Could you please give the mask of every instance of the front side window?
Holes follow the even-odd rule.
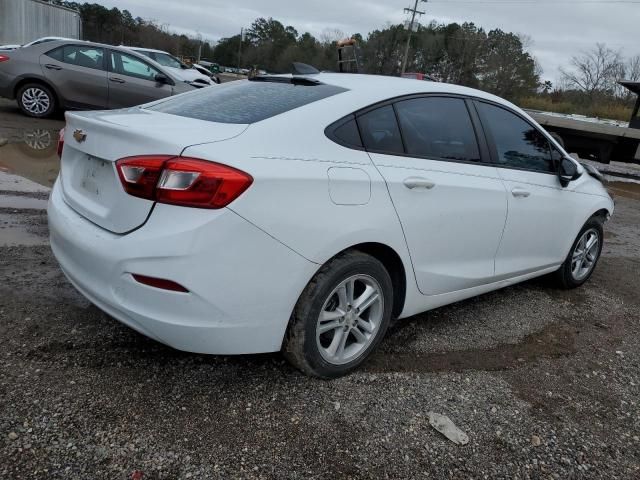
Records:
[[[155,81],[155,77],[162,72],[160,72],[145,62],[133,56],[120,52],[113,51],[111,55],[111,68],[112,72],[124,75],[152,81]]]
[[[484,124],[489,131],[493,138],[497,152],[497,162],[505,167],[554,173],[556,169],[552,159],[549,141],[544,135],[530,124],[518,116],[500,107],[478,101],[478,108]]]
[[[457,98],[435,97],[425,97],[401,101],[395,104],[407,154],[414,156],[462,161],[480,162],[480,154],[474,129],[464,100]]]
[[[359,116],[357,120],[363,143],[366,149],[375,152],[393,154],[403,154],[404,150],[402,140],[393,108],[390,104],[368,112]]]
[[[103,62],[104,50],[101,48],[96,48],[87,46],[65,45],[46,53],[46,55],[56,60],[69,64],[87,68],[102,70],[103,68]]]

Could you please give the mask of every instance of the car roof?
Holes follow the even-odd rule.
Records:
[[[171,55],[169,52],[164,51],[156,49],[145,48],[141,47],[129,46],[120,46],[123,48],[140,51],[152,52],[157,53],[161,53]]]
[[[305,77],[360,93],[373,98],[377,97],[378,101],[406,95],[435,93],[459,95],[484,99],[517,108],[509,102],[495,95],[479,90],[452,84],[437,82],[428,82],[407,78],[376,75],[321,72],[315,75],[309,75]]]

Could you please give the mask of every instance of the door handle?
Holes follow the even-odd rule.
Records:
[[[514,197],[519,198],[525,198],[530,196],[530,192],[521,188],[513,188],[511,192]]]
[[[121,83],[121,84],[125,83],[125,80],[115,77],[111,77],[108,79],[112,82],[117,83]]]
[[[58,66],[59,65],[49,64],[45,64],[45,68],[52,70],[62,70],[62,67]]]
[[[421,177],[409,177],[403,181],[404,186],[409,189],[413,190],[414,189],[422,189],[429,190],[435,187],[435,183],[425,178]]]

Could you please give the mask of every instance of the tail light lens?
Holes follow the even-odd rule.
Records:
[[[131,195],[162,203],[199,208],[220,209],[231,203],[251,185],[253,179],[249,174],[228,166],[204,160],[183,157],[159,156],[143,156],[123,158],[117,162],[117,170],[125,191]]]
[[[64,138],[65,128],[62,128],[59,133],[59,135],[57,147],[57,155],[61,158],[63,152],[64,142]]]
[[[0,63],[3,62],[10,60],[10,57],[6,55],[0,55]]]

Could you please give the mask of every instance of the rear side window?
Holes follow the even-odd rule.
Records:
[[[351,115],[346,118],[338,121],[328,127],[326,133],[330,139],[346,147],[353,148],[362,148],[363,146],[357,124],[354,115]]]
[[[148,108],[152,110],[175,115],[220,123],[239,124],[249,124],[261,121],[337,94],[347,91],[343,88],[326,84],[308,85],[296,85],[288,83],[272,82],[238,81],[202,89],[195,93],[172,98]]]
[[[495,143],[498,163],[508,168],[512,168],[554,173],[556,171],[552,157],[549,141],[542,133],[520,117],[502,108],[478,101],[478,109],[486,129],[487,127]]]
[[[427,98],[418,98],[402,101],[395,104],[407,154],[422,157],[446,159],[462,161],[479,162],[480,156],[475,132],[464,100],[457,98],[429,97]]]
[[[393,108],[390,104],[368,112],[358,117],[358,123],[364,146],[367,150],[381,153],[396,154],[403,154],[404,152],[402,140]]]
[[[46,55],[58,61],[82,67],[103,70],[103,62],[104,50],[101,48],[96,48],[88,46],[68,45],[64,45],[46,53]]]

